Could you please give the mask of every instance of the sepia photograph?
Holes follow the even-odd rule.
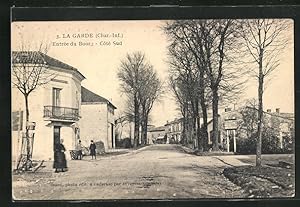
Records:
[[[12,199],[16,201],[37,200],[105,200],[144,199],[174,200],[179,199],[215,199],[295,198],[295,192],[294,55],[294,20],[285,18],[223,19],[120,20],[60,21],[11,21],[11,154]]]

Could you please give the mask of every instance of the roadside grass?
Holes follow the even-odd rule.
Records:
[[[259,168],[255,167],[255,156],[250,156],[247,158],[239,158],[240,162],[241,161],[251,165],[247,166],[242,166],[225,168],[223,172],[224,176],[237,185],[243,188],[243,190],[247,193],[249,198],[266,198],[295,197],[295,171],[294,166],[293,155],[264,155],[262,159],[263,166]]]
[[[278,164],[279,161],[289,162],[290,163],[294,163],[294,155],[292,154],[266,154],[262,155],[262,163],[263,165],[274,164]],[[237,159],[243,162],[248,164],[255,165],[256,160],[256,156],[254,155],[247,155],[242,157],[236,156]]]

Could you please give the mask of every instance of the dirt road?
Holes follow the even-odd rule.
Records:
[[[69,171],[62,173],[54,173],[51,167],[51,162],[46,163],[46,167],[37,173],[13,176],[13,192],[15,199],[44,200],[57,200],[65,199],[69,200],[110,199],[171,199],[194,198],[233,198],[244,197],[243,191],[238,187],[225,178],[222,174],[223,169],[229,165],[225,162],[217,157],[201,156],[195,156],[184,153],[179,145],[153,145],[144,148],[141,150],[124,155],[109,157],[100,157],[96,160],[90,160],[89,156],[82,160],[73,160],[68,162]],[[236,165],[241,165],[245,163],[233,159],[230,161]]]

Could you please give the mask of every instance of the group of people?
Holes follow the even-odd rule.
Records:
[[[61,139],[59,143],[55,145],[54,158],[53,168],[55,169],[55,173],[62,172],[64,172],[67,168],[67,163],[65,155],[65,152],[66,150],[63,144],[63,139]],[[77,159],[78,159],[82,160],[83,154],[83,150],[84,146],[81,144],[81,140],[79,140],[78,144],[76,145],[76,149],[77,155],[76,153]],[[93,140],[92,139],[89,147],[90,153],[92,159],[96,159],[96,146]]]

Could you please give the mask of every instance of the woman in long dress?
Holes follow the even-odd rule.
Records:
[[[61,172],[64,172],[67,167],[67,161],[66,163],[65,153],[64,153],[66,150],[63,144],[63,138],[62,140],[61,138],[60,143],[56,144],[55,148],[54,157],[54,163],[53,168],[55,168],[55,171],[56,173],[60,171],[57,171],[60,169]]]

